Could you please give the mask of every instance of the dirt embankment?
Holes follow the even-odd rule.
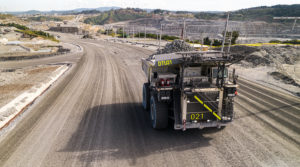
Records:
[[[70,50],[66,48],[64,48],[60,46],[59,46],[57,51],[54,53],[39,53],[35,54],[29,53],[24,53],[20,54],[16,53],[9,53],[2,57],[0,57],[0,61],[3,61],[18,60],[32,59],[39,58],[48,57],[52,56],[65,54],[70,52]]]
[[[50,87],[52,83],[56,81],[58,77],[62,75],[68,68],[67,65],[41,65],[39,66],[22,68],[18,69],[8,69],[0,70],[0,130],[7,126],[17,116],[23,112],[25,108],[29,105],[48,88]]]
[[[296,95],[300,96],[300,51],[300,46],[284,45],[266,45],[264,46],[255,47],[249,46],[233,46],[231,49],[231,53],[233,57],[233,61],[235,65],[235,67],[239,67],[239,70],[252,71],[251,73],[244,72],[245,77],[249,77],[254,75],[254,73],[262,75],[262,72],[264,72],[265,79],[260,78],[259,80],[263,80],[263,82],[278,86],[281,84],[275,84],[275,80],[283,84],[280,86],[287,90],[290,86],[294,87],[292,92]]]
[[[235,61],[240,64],[244,66],[250,66],[254,67],[259,66],[279,66],[282,64],[286,64],[293,65],[298,61],[300,60],[300,46],[295,46],[288,45],[284,46],[262,46],[258,47],[242,46],[235,46],[231,48],[231,53],[233,56]]]
[[[0,107],[1,107],[20,94],[36,85],[39,85],[48,80],[51,75],[59,66],[57,65],[50,65],[48,66],[43,66],[33,67],[21,69],[6,69],[0,70]]]
[[[300,84],[296,83],[294,79],[289,76],[283,74],[279,72],[270,72],[272,73],[268,73],[272,76],[273,76],[274,79],[279,80],[287,84],[291,84],[295,86],[300,87]]]

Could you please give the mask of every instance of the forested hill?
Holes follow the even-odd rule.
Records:
[[[273,21],[273,17],[288,17],[286,16],[293,17],[300,17],[300,4],[297,4],[293,5],[279,5],[268,7],[264,6],[238,10],[239,11],[234,11],[230,13],[230,18],[231,20],[240,21],[262,21],[271,22]],[[201,13],[196,13],[193,15],[197,18],[202,19],[215,19],[226,18],[226,13],[222,12],[223,13],[215,13],[199,12]]]
[[[122,21],[133,20],[141,18],[145,18],[153,16],[152,15],[141,9],[136,9],[129,8],[125,9],[122,9],[112,10],[104,12],[101,12],[98,16],[90,17],[84,20],[85,23],[90,24],[96,24],[101,25],[109,23],[117,22]]]

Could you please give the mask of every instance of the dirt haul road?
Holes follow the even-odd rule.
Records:
[[[146,78],[142,72],[140,58],[148,56],[152,52],[132,46],[99,41],[75,39],[76,42],[84,48],[83,56],[64,77],[30,108],[27,115],[19,123],[0,143],[0,166],[16,167],[53,166],[151,166],[276,166],[300,166],[300,100],[296,98],[262,87],[244,80],[240,81],[239,95],[236,101],[236,113],[234,122],[223,130],[210,129],[181,131],[175,131],[171,128],[161,131],[153,130],[150,126],[148,113],[143,110],[141,105],[142,95],[142,85]]]

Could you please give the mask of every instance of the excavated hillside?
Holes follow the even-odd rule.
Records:
[[[234,58],[235,63],[234,67],[238,67],[240,71],[244,71],[243,72],[244,77],[252,78],[255,80],[259,80],[279,87],[281,86],[286,88],[290,87],[293,89],[289,91],[296,95],[300,96],[300,46],[286,45],[274,45],[270,46],[266,45],[266,46],[255,47],[245,46],[235,46],[231,48],[231,53]],[[285,86],[280,85],[285,84]]]

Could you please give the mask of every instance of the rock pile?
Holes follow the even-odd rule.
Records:
[[[83,36],[82,39],[88,39],[86,38],[94,39],[93,36],[89,35],[91,34],[87,34]]]
[[[231,57],[232,55],[234,61],[242,65],[250,65],[254,67],[259,66],[267,66],[285,64],[293,65],[295,62],[300,60],[300,51],[299,46],[262,46],[258,47],[246,46],[240,46],[236,45],[238,46],[233,46],[231,49]],[[223,49],[227,51],[227,48]]]
[[[195,49],[187,43],[181,40],[174,40],[173,42],[166,44],[166,46],[162,49],[157,51],[157,54],[161,54],[172,53],[177,52],[192,51]]]

